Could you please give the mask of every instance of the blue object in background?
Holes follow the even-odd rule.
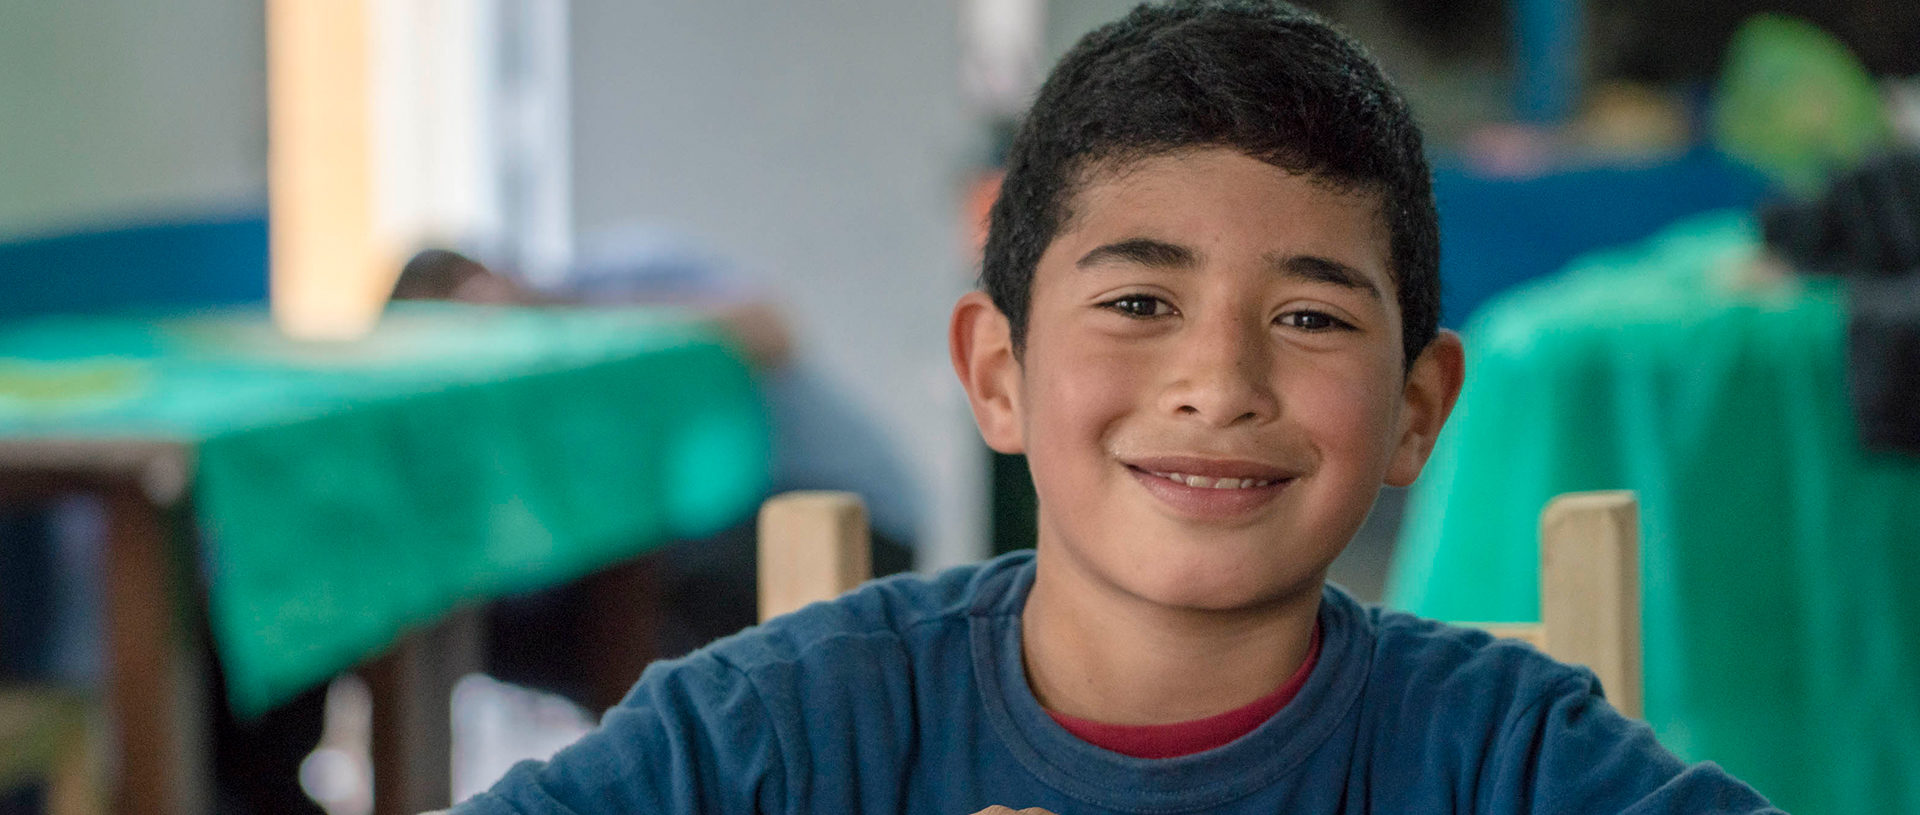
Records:
[[[1515,112],[1521,121],[1544,125],[1559,124],[1571,117],[1580,98],[1584,58],[1586,9],[1583,0],[1511,0],[1512,35],[1516,66]]]
[[[1434,189],[1441,220],[1442,323],[1458,329],[1486,299],[1515,285],[1555,271],[1588,252],[1642,240],[1685,216],[1718,209],[1752,209],[1770,194],[1767,179],[1719,153],[1703,148],[1657,164],[1594,167],[1526,177],[1492,176],[1440,161],[1434,172]]]
[[[110,228],[0,243],[0,319],[59,313],[84,313],[143,307],[196,307],[265,301],[268,284],[268,227],[263,212],[226,217]]]
[[[49,576],[53,573],[46,518],[36,513],[0,514],[0,679],[41,677],[50,659],[49,611],[52,607]]]

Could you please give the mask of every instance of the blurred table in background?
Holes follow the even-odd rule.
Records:
[[[1589,257],[1565,272],[1495,300],[1467,330],[1467,385],[1452,420],[1412,495],[1388,588],[1387,603],[1433,618],[1500,621],[1537,620],[1537,516],[1549,496],[1566,491],[1625,488],[1639,492],[1642,516],[1646,714],[1662,741],[1685,758],[1717,761],[1792,812],[1920,812],[1920,602],[1920,459],[1864,450],[1856,436],[1846,385],[1844,291],[1836,280],[1757,280],[1748,263],[1759,245],[1757,227],[1744,215],[1728,213],[1690,219],[1643,244]]]
[[[767,486],[769,426],[747,365],[709,323],[673,310],[498,309],[409,303],[392,310],[372,337],[349,344],[302,344],[280,337],[259,308],[179,316],[47,317],[0,324],[0,500],[31,500],[67,490],[101,495],[109,514],[106,565],[110,705],[118,728],[125,812],[164,811],[194,780],[170,779],[169,759],[183,748],[170,644],[181,640],[182,577],[202,576],[216,650],[234,707],[243,714],[260,712],[463,609],[505,594],[557,584],[675,539],[709,534],[749,514]],[[471,630],[425,637],[443,647],[476,640]],[[390,660],[389,671],[419,673],[424,656]],[[198,547],[169,546],[169,536],[191,530]]]

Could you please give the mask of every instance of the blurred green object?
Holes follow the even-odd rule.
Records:
[[[1755,223],[1743,213],[1722,213],[1683,222],[1644,244],[1591,256],[1562,273],[1493,301],[1467,330],[1468,384],[1427,470],[1413,490],[1387,592],[1388,604],[1446,620],[1525,621],[1538,619],[1537,515],[1550,496],[1571,490],[1635,489],[1641,500],[1646,714],[1664,744],[1690,760],[1714,760],[1794,813],[1920,812],[1920,575],[1920,459],[1867,452],[1859,445],[1845,386],[1845,295],[1833,279],[1754,281],[1744,271],[1760,243]]]
[[[179,317],[100,316],[50,317],[0,325],[0,441],[175,441],[192,450],[194,516],[200,531],[213,628],[235,705],[244,713],[259,712],[377,652],[401,631],[434,620],[457,606],[568,580],[674,539],[702,537],[750,515],[769,483],[769,429],[762,400],[747,364],[710,323],[687,312],[664,309],[519,309],[396,303],[373,336],[351,343],[306,345],[279,336],[261,308]]]
[[[1794,193],[1810,195],[1823,189],[1830,178],[1891,143],[1893,128],[1882,94],[1867,70],[1843,43],[1820,28],[1799,19],[1776,14],[1758,14],[1743,24],[1733,37],[1721,78],[1713,117],[1714,141],[1721,150],[1754,166]]]
[[[11,410],[55,412],[72,410],[75,406],[130,397],[140,392],[144,387],[138,367],[124,362],[110,360],[81,364],[49,364],[0,359],[0,404]]]

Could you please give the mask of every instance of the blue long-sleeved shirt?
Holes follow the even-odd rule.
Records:
[[[1137,759],[1100,749],[1070,735],[1047,716],[1025,682],[1018,620],[1035,572],[1029,552],[927,578],[905,577],[879,582],[832,603],[812,606],[679,659],[653,665],[596,731],[545,763],[521,763],[491,790],[454,809],[456,815],[644,813],[973,813],[991,804],[1045,808],[1058,813],[1552,813],[1775,813],[1759,795],[1709,763],[1688,767],[1658,745],[1647,727],[1623,717],[1604,701],[1590,672],[1554,662],[1522,644],[1359,604],[1335,587],[1326,589],[1320,612],[1323,652],[1309,679],[1290,704],[1254,731],[1222,748],[1170,759]]]

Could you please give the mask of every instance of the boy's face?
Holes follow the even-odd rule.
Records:
[[[1039,540],[1045,559],[1077,574],[1078,582],[1174,607],[1226,610],[1283,601],[1317,589],[1326,568],[1362,523],[1382,483],[1406,484],[1416,476],[1459,386],[1458,338],[1445,334],[1408,374],[1401,361],[1401,318],[1389,269],[1389,240],[1372,195],[1337,192],[1239,153],[1217,147],[1163,155],[1094,177],[1072,203],[1073,216],[1041,257],[1033,280],[1025,356],[1016,362],[1004,342],[1005,318],[977,293],[962,301],[954,320],[954,357],[989,445],[1005,452],[1026,452],[1040,501]]]

